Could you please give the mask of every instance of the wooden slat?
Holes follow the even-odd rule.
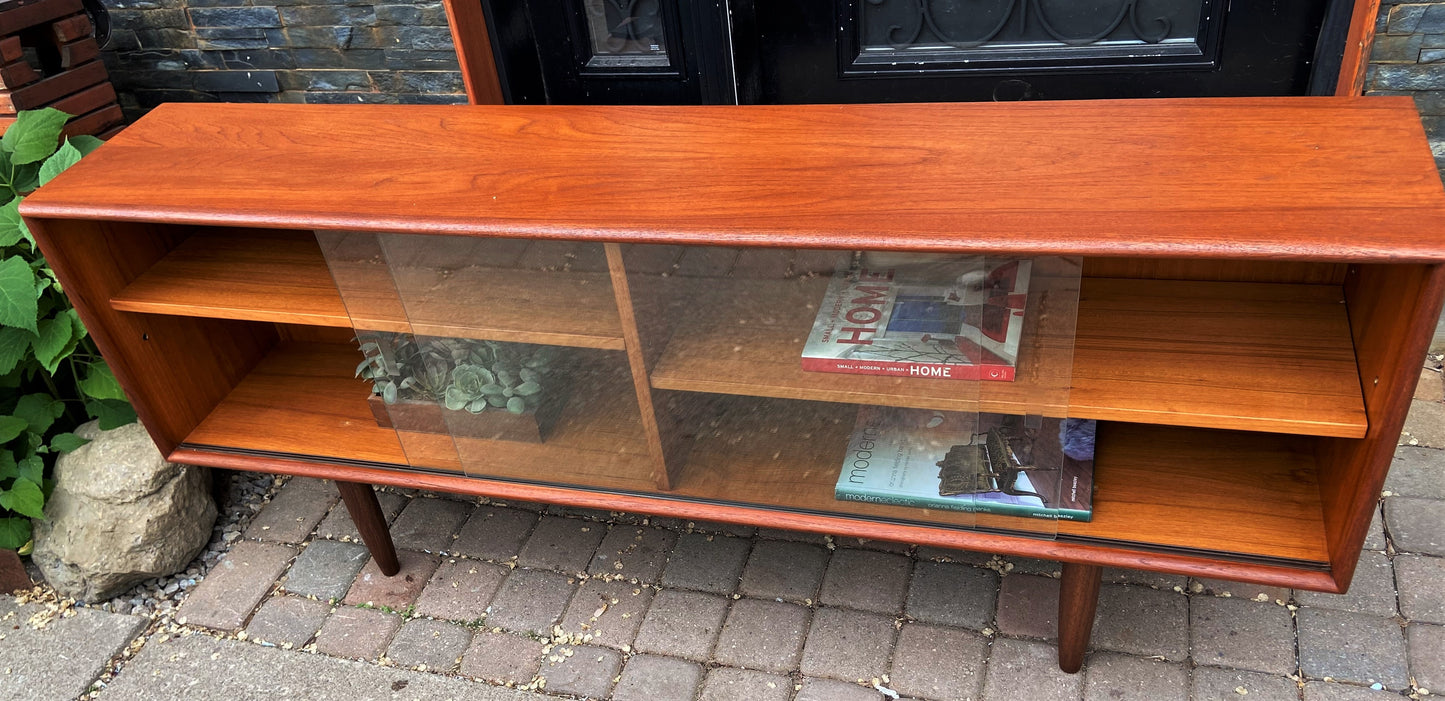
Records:
[[[7,33],[11,28],[20,29],[36,26],[83,10],[81,0],[11,0],[10,2],[0,3],[0,11]]]
[[[92,27],[89,17],[84,14],[79,14],[56,21],[51,25],[51,31],[57,43],[67,43],[91,35]]]
[[[24,56],[24,48],[18,36],[8,36],[4,37],[0,37],[0,64],[6,64],[21,60]]]
[[[97,57],[99,53],[99,46],[94,38],[88,36],[77,40],[63,44],[59,47],[61,58],[61,67],[68,70]]]
[[[63,127],[62,134],[67,137],[83,134],[97,135],[109,133],[123,122],[124,117],[122,109],[116,104],[111,104],[71,120]]]
[[[1366,421],[1340,287],[1307,285],[1085,279],[1079,306],[1076,338],[1053,338],[1068,331],[1027,334],[1015,382],[956,383],[952,381],[804,372],[798,360],[828,280],[819,278],[790,281],[705,281],[706,290],[686,307],[696,312],[684,318],[651,376],[655,388],[967,411],[1061,414],[1064,407],[1050,404],[1051,397],[1067,396],[1069,416],[1175,425],[1355,437],[1365,434]],[[1072,379],[1067,363],[1073,347]]]
[[[414,264],[386,266],[378,247],[365,259],[333,253],[331,270],[311,232],[222,229],[202,229],[111,301],[115,308],[128,311],[313,324],[445,336],[622,350],[622,331],[607,272],[542,271],[469,265],[443,268]],[[344,303],[333,274],[346,291]]]
[[[171,104],[161,106],[21,205],[29,216],[146,219],[173,222],[724,245],[974,251],[1138,257],[1412,261],[1445,260],[1445,193],[1411,99],[1301,97],[892,105],[740,106],[377,106],[258,104]],[[374,158],[400,139],[414,146],[385,159]]]
[[[1292,436],[1109,423],[1099,436],[1095,475],[1095,514],[1092,522],[1053,521],[837,501],[832,493],[853,427],[856,406],[781,400],[738,399],[729,413],[700,435],[675,489],[681,495],[810,511],[837,511],[869,517],[1033,532],[1046,537],[1057,528],[1058,538],[1161,547],[1178,551],[1206,551],[1281,560],[1326,562],[1327,552],[1311,441]]]
[[[187,444],[325,459],[416,466],[500,477],[589,485],[606,488],[651,489],[651,465],[624,359],[619,354],[605,354],[613,362],[596,365],[596,372],[574,390],[545,443],[454,439],[438,434],[402,433],[378,427],[366,402],[368,386],[351,376],[360,353],[350,345],[283,344],[261,361],[185,440]]]
[[[12,98],[19,109],[37,109],[56,102],[69,95],[73,95],[107,80],[108,74],[103,63],[97,60],[83,64],[76,68],[55,75],[22,87],[15,87]]]

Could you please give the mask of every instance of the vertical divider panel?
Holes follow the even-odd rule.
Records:
[[[278,336],[275,326],[242,321],[119,312],[110,307],[110,299],[162,258],[187,236],[185,227],[144,223],[30,219],[27,223],[77,311],[161,452],[168,456],[260,360],[276,345]]]
[[[654,461],[653,478],[658,490],[671,490],[674,475],[684,460],[690,443],[685,438],[685,432],[677,430],[679,426],[671,425],[674,417],[659,414],[649,376],[650,370],[637,322],[637,309],[634,303],[620,246],[616,243],[604,243],[605,250],[622,326],[623,338],[637,396],[642,423],[648,445]]]
[[[1322,438],[1317,445],[1318,472],[1332,570],[1337,586],[1343,591],[1350,583],[1371,518],[1370,514],[1380,492],[1411,403],[1423,359],[1445,295],[1445,265],[1407,265],[1375,264],[1352,266],[1344,287],[1368,423],[1365,439]]]

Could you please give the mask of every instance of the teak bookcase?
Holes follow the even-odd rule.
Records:
[[[395,556],[369,484],[383,484],[833,533],[1060,560],[1065,563],[1060,616],[1060,665],[1077,671],[1090,633],[1101,566],[1121,566],[1341,593],[1348,587],[1445,292],[1445,194],[1409,98],[1281,98],[942,105],[745,107],[429,107],[165,104],[33,195],[20,210],[161,450],[180,463],[334,478],[382,569],[395,572]],[[774,297],[769,318],[789,333],[734,342],[737,307],[721,300],[668,313],[669,294],[633,284],[627,254],[645,244],[713,255],[722,247],[790,255],[856,249],[1082,257],[1083,278],[1068,404],[1057,412],[1100,420],[1094,520],[1033,533],[1017,519],[836,502],[831,492],[857,403],[969,409],[950,383],[799,372],[797,343],[814,312]],[[592,269],[496,277],[523,314],[465,331],[478,337],[580,347],[620,367],[604,393],[636,413],[609,460],[592,460],[561,436],[539,443],[486,442],[484,469],[460,466],[455,452],[401,446],[405,434],[376,425],[355,371],[354,328],[462,325],[470,310],[440,293],[403,313],[377,308],[365,324],[338,292],[349,271],[329,266],[314,231],[446,236],[452,242],[524,239],[591,249]],[[682,403],[696,395],[735,409],[738,421],[688,433]],[[747,426],[749,415],[788,416],[784,425]],[[746,346],[752,359],[739,365],[728,353]],[[667,318],[681,321],[659,336],[652,327]],[[590,294],[557,293],[586,283]]]

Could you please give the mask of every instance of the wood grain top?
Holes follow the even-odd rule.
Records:
[[[682,107],[376,106],[164,104],[25,201],[22,210],[29,217],[145,220],[190,223],[645,242],[1137,256],[1333,260],[1445,261],[1445,193],[1410,99],[1302,97],[960,104]]]

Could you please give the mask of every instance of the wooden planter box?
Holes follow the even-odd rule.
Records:
[[[517,415],[505,410],[488,410],[476,415],[466,411],[453,411],[436,402],[402,399],[388,406],[379,395],[368,395],[368,403],[378,426],[402,431],[445,434],[469,438],[539,443],[543,442],[558,418],[565,403],[565,395],[554,393],[535,409]]]

